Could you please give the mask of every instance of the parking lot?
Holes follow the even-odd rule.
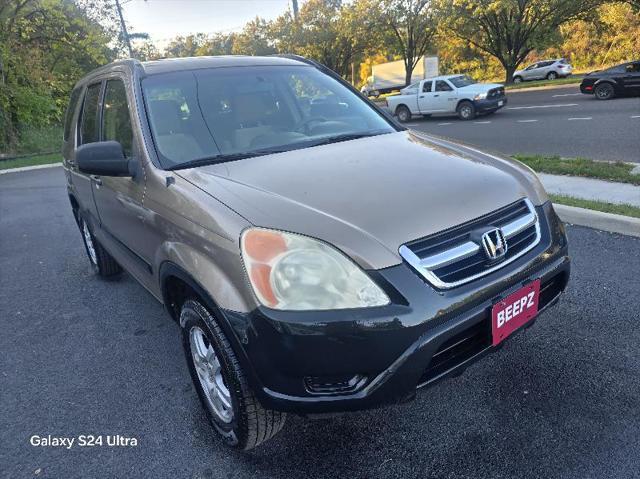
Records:
[[[637,309],[640,240],[578,227],[568,227],[574,266],[568,292],[557,307],[542,315],[534,327],[510,339],[502,350],[471,367],[464,375],[419,393],[416,401],[405,405],[314,421],[292,416],[280,436],[249,453],[230,452],[211,433],[188,374],[177,327],[150,295],[129,276],[108,283],[93,275],[67,202],[62,168],[0,175],[0,307],[2,366],[0,389],[0,476],[64,478],[86,477],[240,477],[469,478],[500,477],[535,478],[640,477],[638,462],[640,455],[640,334]],[[541,110],[535,114],[509,109],[489,118],[492,124],[441,125],[451,134],[461,131],[503,132],[507,122],[528,117],[560,122],[559,115],[587,115],[582,98],[561,101],[581,106]],[[137,447],[39,448],[28,444],[33,435],[119,434],[138,439]],[[634,99],[593,104],[595,109],[630,104]],[[436,130],[444,120],[417,121],[420,128]],[[510,99],[510,107],[522,101]],[[533,126],[513,124],[513,128]]]
[[[546,154],[550,152],[567,157],[582,157],[599,160],[640,162],[640,97],[618,98],[607,101],[598,101],[590,95],[580,94],[578,85],[531,91],[507,91],[508,105],[492,115],[478,117],[473,121],[464,122],[453,116],[439,116],[426,119],[416,117],[406,125],[410,128],[445,137],[461,140],[483,148],[507,154]]]

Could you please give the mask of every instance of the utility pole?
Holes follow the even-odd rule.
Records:
[[[298,5],[298,1],[296,0],[292,0],[292,6],[293,10],[294,18],[296,21],[298,18],[299,10]]]
[[[122,12],[121,6],[119,0],[115,0],[115,2],[118,12],[120,20],[122,31],[129,55],[130,59],[134,57],[132,47],[130,41],[129,35],[127,31],[126,26]]]

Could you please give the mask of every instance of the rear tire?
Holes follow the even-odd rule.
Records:
[[[106,278],[112,277],[122,272],[122,270],[120,266],[98,241],[95,237],[88,224],[84,218],[80,217],[78,222],[82,236],[85,249],[94,270],[99,276]]]
[[[547,80],[556,80],[558,77],[557,73],[555,72],[549,72],[547,75]]]
[[[197,300],[191,299],[186,301],[182,307],[180,318],[183,334],[183,343],[187,361],[194,384],[211,424],[225,444],[236,449],[249,450],[276,435],[284,426],[286,419],[286,413],[264,409],[252,391],[227,338],[216,319],[206,307]],[[194,334],[203,340],[202,346],[206,347],[210,359],[203,362],[203,356],[198,354],[198,347],[194,345]],[[214,376],[218,381],[206,380]],[[216,396],[221,390],[222,396]],[[208,385],[209,392],[204,391]],[[209,377],[204,373],[209,371]]]
[[[400,105],[396,110],[396,114],[400,122],[405,123],[411,120],[412,116],[412,115],[409,109],[404,105]]]
[[[609,100],[615,96],[615,91],[613,87],[610,83],[602,83],[595,88],[594,93],[595,97],[599,100]]]
[[[459,118],[466,121],[474,119],[476,115],[476,111],[475,107],[472,102],[468,101],[461,101],[456,110]]]

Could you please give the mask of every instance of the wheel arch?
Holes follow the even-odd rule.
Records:
[[[164,261],[160,267],[159,274],[163,302],[172,319],[182,327],[180,323],[180,306],[189,299],[199,300],[212,313],[228,340],[245,373],[256,394],[262,394],[262,386],[250,361],[243,346],[247,341],[246,334],[250,324],[240,324],[236,321],[232,325],[225,313],[218,305],[211,295],[194,277],[181,267],[170,261]]]
[[[402,107],[407,108],[411,113],[411,109],[405,103],[401,103],[397,105],[394,110],[394,115],[397,115],[400,108]]]
[[[464,99],[461,99],[457,102],[455,110],[457,112],[461,104],[466,102],[471,104],[475,107],[473,100],[466,98],[462,98]]]

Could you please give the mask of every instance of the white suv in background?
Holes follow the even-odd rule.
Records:
[[[570,76],[572,72],[572,67],[563,57],[562,59],[550,60],[545,60],[539,61],[521,70],[517,70],[513,75],[513,82],[518,83],[529,80],[539,80],[543,79],[554,80],[556,79]]]

